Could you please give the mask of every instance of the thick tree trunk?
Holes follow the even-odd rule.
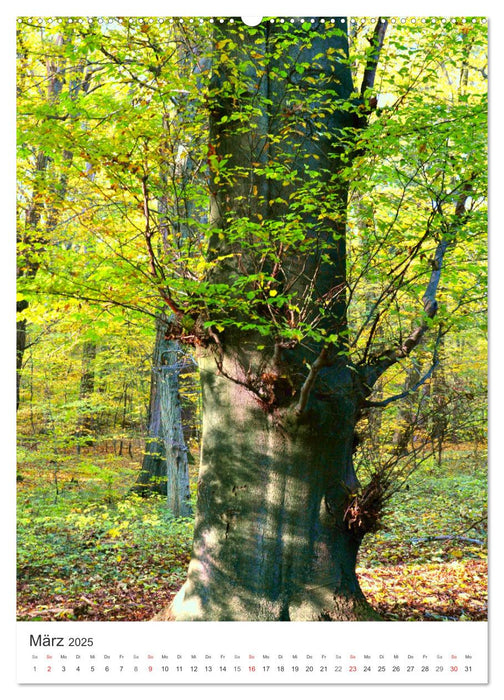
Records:
[[[358,484],[351,459],[362,391],[358,372],[351,366],[346,350],[345,237],[346,184],[338,176],[346,135],[354,125],[353,114],[338,108],[353,92],[349,68],[339,58],[348,51],[341,21],[334,24],[314,21],[310,28],[265,23],[252,32],[225,22],[216,28],[216,48],[227,47],[213,74],[209,98],[210,120],[211,219],[215,232],[210,242],[210,260],[224,260],[211,271],[210,281],[229,285],[249,273],[252,295],[259,293],[252,281],[268,273],[277,293],[295,294],[299,306],[287,320],[264,299],[265,318],[276,317],[267,339],[255,331],[240,330],[241,313],[227,309],[222,331],[213,333],[214,345],[200,353],[203,415],[202,448],[194,545],[186,582],[169,608],[156,619],[191,620],[348,620],[377,618],[364,599],[355,572],[357,552],[364,532],[357,517],[346,517]],[[226,231],[242,220],[251,222],[250,239],[260,222],[278,223],[278,228],[263,234],[270,247],[268,263],[257,241],[249,248]],[[297,313],[331,339],[328,345],[305,337],[302,343],[290,343],[288,332]],[[291,211],[297,211],[304,241],[289,240]],[[236,65],[245,65],[240,83],[235,76]],[[285,229],[287,244],[273,233]],[[236,327],[225,325],[234,312]]]
[[[203,442],[198,489],[198,511],[192,557],[187,580],[170,607],[158,619],[191,620],[327,620],[378,619],[364,599],[355,572],[356,555],[362,538],[344,522],[350,489],[344,484],[353,478],[352,447],[357,411],[357,399],[352,375],[347,368],[333,369],[324,378],[324,385],[337,387],[336,401],[312,398],[305,416],[298,418],[291,407],[270,412],[245,388],[218,373],[212,356],[206,355],[200,358],[203,399]]]

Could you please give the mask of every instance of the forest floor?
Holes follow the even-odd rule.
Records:
[[[170,519],[163,497],[144,499],[127,493],[138,473],[139,455],[120,456],[105,451],[66,456],[57,463],[41,460],[38,451],[25,446],[20,451],[20,479],[18,483],[18,620],[148,620],[168,603],[183,582],[189,560],[193,526],[192,519]],[[487,488],[486,465],[483,454],[466,445],[444,451],[442,471],[433,464],[424,464],[409,480],[407,490],[397,493],[389,504],[383,529],[365,537],[358,560],[358,577],[366,597],[385,620],[486,620],[487,612],[486,504]]]

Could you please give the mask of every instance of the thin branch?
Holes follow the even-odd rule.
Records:
[[[321,369],[329,364],[328,355],[328,347],[324,346],[319,355],[312,365],[306,379],[301,388],[299,400],[294,412],[299,416],[304,412],[307,404],[310,392]]]
[[[367,408],[370,407],[375,408],[380,407],[384,407],[395,401],[405,398],[419,389],[432,375],[439,362],[437,356],[433,361],[432,365],[422,378],[411,388],[381,401],[370,401],[366,400],[362,405]]]
[[[373,50],[368,58],[364,72],[360,93],[361,98],[364,98],[366,91],[373,88],[375,81],[377,68],[380,54],[383,44],[388,22],[379,17],[374,30],[373,36],[370,40]]]
[[[422,321],[399,346],[375,356],[362,368],[364,373],[368,375],[366,379],[368,385],[372,386],[377,379],[391,366],[400,360],[408,357],[412,350],[418,346],[429,326],[429,322],[435,317],[438,309],[438,303],[436,298],[439,285],[444,258],[448,247],[453,244],[452,231],[448,229],[437,245],[434,255],[431,259],[431,273],[422,300],[425,317]],[[456,218],[462,223],[468,218],[465,209],[465,205],[472,189],[471,181],[467,181],[464,185],[456,204],[455,209]],[[436,212],[443,217],[440,202],[436,207]]]
[[[420,542],[442,541],[457,540],[465,542],[482,546],[485,544],[482,540],[470,538],[459,535],[442,535],[440,536],[430,536],[417,538],[413,538],[409,541],[413,544],[422,543]]]
[[[156,280],[158,276],[158,267],[152,245],[152,237],[153,233],[150,226],[150,213],[148,204],[149,200],[149,195],[147,185],[148,176],[146,174],[142,179],[143,208],[145,220],[145,228],[144,235],[147,247],[148,255],[149,255],[150,269],[152,275]]]
[[[157,320],[157,314],[149,311],[141,307],[122,302],[109,298],[92,297],[83,295],[82,294],[59,291],[51,290],[43,290],[43,292],[39,292],[35,290],[34,294],[40,294],[58,296],[75,299],[80,301],[84,301],[100,305],[121,307],[138,313],[147,315]]]
[[[142,179],[143,208],[145,220],[145,226],[144,237],[146,242],[150,265],[150,272],[155,281],[158,282],[160,277],[163,281],[166,279],[162,268],[157,262],[152,245],[152,240],[153,232],[150,225],[149,196],[147,185],[148,175],[145,175]],[[158,284],[159,292],[162,298],[172,311],[178,316],[183,315],[183,311],[172,298],[166,284],[164,287]]]
[[[486,516],[476,521],[470,525],[465,529],[459,533],[459,535],[463,535],[467,532],[474,528],[478,525],[482,523],[487,523],[488,518]]]

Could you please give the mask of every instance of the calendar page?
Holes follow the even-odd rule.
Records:
[[[488,18],[477,14],[417,15],[362,14],[352,5],[329,8],[292,2],[290,8],[167,7],[129,11],[52,10],[16,16],[17,206],[17,680],[19,687],[92,684],[340,685],[344,684],[479,685],[488,683],[487,528],[487,146]]]

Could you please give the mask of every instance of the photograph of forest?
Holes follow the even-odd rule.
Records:
[[[254,24],[237,17],[23,17],[17,19],[17,544],[18,620],[183,621],[468,621],[487,620],[487,21],[479,17],[266,17]]]

